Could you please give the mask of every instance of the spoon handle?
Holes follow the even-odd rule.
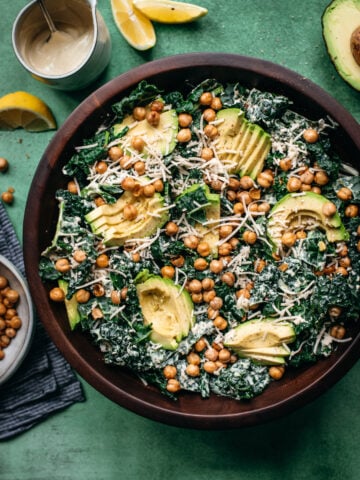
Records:
[[[38,3],[41,9],[45,19],[52,34],[53,33],[57,31],[57,30],[51,17],[47,9],[44,4],[43,0],[37,0]]]

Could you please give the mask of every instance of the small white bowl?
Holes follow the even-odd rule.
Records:
[[[16,307],[18,314],[22,321],[22,325],[8,347],[4,349],[5,355],[4,359],[0,361],[0,385],[4,384],[17,370],[25,358],[31,345],[35,327],[33,305],[29,290],[26,282],[19,270],[4,256],[0,255],[0,276],[5,276],[8,280],[11,288],[17,291],[20,296],[19,301]]]

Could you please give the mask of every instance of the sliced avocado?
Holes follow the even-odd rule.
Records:
[[[324,196],[311,192],[303,192],[302,195],[289,193],[276,203],[270,212],[267,227],[267,234],[275,248],[281,247],[281,240],[282,234],[286,231],[292,231],[301,228],[306,230],[310,229],[319,228],[325,232],[329,242],[345,241],[349,239],[349,234],[346,230],[337,211],[334,216],[326,216],[323,212],[323,205],[330,201]]]
[[[216,140],[216,147],[219,159],[227,166],[229,173],[239,173],[241,176],[248,175],[255,179],[258,171],[258,174],[263,168],[264,162],[268,154],[271,147],[271,138],[259,125],[253,124],[247,121],[244,116],[244,112],[237,108],[221,109],[217,114],[217,120],[221,120],[217,127],[219,134]]]
[[[256,354],[246,353],[246,351],[240,351],[236,353],[238,353],[239,357],[246,358],[250,358],[256,363],[258,363],[264,365],[281,365],[285,364],[285,358],[282,356],[265,355],[261,354]]]
[[[79,323],[81,319],[80,314],[77,307],[78,307],[78,303],[75,297],[75,295],[73,295],[71,299],[69,299],[65,298],[65,301],[64,301],[68,319],[71,330],[74,330],[77,324]],[[64,291],[65,295],[67,295],[68,289],[68,284],[65,280],[59,279],[58,282],[59,287]]]
[[[139,274],[137,278],[138,283],[136,285],[137,293],[145,325],[150,325],[152,329],[150,337],[152,341],[161,345],[168,350],[175,350],[182,339],[187,336],[195,321],[193,307],[193,303],[189,294],[186,290],[181,290],[180,286],[176,284],[170,279],[159,277],[161,276]]]
[[[252,320],[242,323],[225,334],[224,345],[231,348],[236,352],[245,351],[252,349],[260,349],[280,346],[284,344],[290,343],[295,340],[295,332],[291,323],[287,322],[281,322],[277,320],[269,319],[262,320]],[[270,356],[267,352],[263,354]],[[259,353],[255,353],[255,355],[259,355]]]
[[[137,122],[132,115],[130,115],[124,119],[122,123],[114,125],[114,135],[118,135],[127,126],[129,129],[122,139],[130,139],[133,137],[141,137],[145,141],[145,145],[143,153],[145,157],[149,151],[156,151],[163,155],[167,155],[173,151],[176,145],[176,139],[178,131],[178,117],[175,110],[169,110],[160,114],[160,120],[158,126],[153,126],[145,119]]]
[[[125,191],[114,204],[100,206],[88,213],[85,217],[86,221],[90,224],[92,231],[97,234],[103,236],[105,245],[111,246],[116,245],[122,246],[127,241],[133,238],[144,238],[152,235],[168,221],[169,216],[167,210],[163,210],[164,206],[164,198],[158,193],[149,198],[143,195],[135,196],[129,191]],[[133,220],[124,219],[124,208],[128,205],[133,205],[138,212],[137,217]]]
[[[262,347],[258,348],[254,348],[242,349],[242,353],[247,354],[259,355],[272,356],[280,356],[285,357],[289,356],[291,350],[283,345],[278,345],[280,346]]]
[[[323,35],[329,55],[337,71],[342,78],[356,90],[360,90],[360,0],[334,0],[328,5],[323,14],[322,19],[322,23]]]
[[[176,203],[181,206],[186,196],[194,207],[194,211],[187,211],[189,218],[198,218],[204,216],[203,220],[210,223],[203,225],[201,221],[195,221],[194,228],[196,229],[203,241],[205,241],[209,244],[212,256],[217,256],[218,252],[219,233],[218,224],[220,217],[220,213],[221,207],[219,194],[211,193],[208,186],[205,184],[194,184],[182,192],[183,193],[176,198]],[[198,207],[196,199],[202,198],[202,203]]]

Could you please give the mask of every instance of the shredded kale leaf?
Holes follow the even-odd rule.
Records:
[[[163,92],[158,87],[143,80],[137,86],[129,95],[130,96],[125,97],[120,101],[112,105],[112,111],[117,115],[117,120],[121,122],[126,115],[130,114],[133,109],[137,106],[144,106],[146,105],[159,96]]]

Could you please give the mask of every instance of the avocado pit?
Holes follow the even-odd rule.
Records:
[[[353,31],[350,41],[350,46],[352,54],[357,64],[360,66],[360,26]]]

